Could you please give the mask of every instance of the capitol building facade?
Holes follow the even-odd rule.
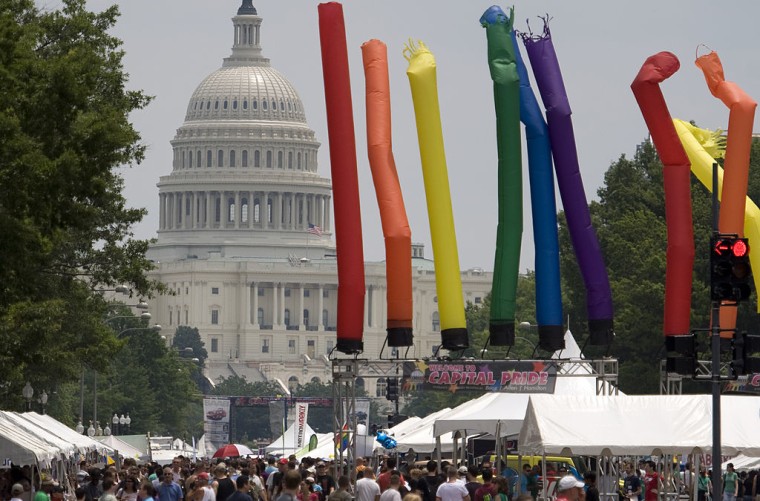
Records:
[[[274,379],[291,388],[310,381],[329,382],[332,373],[328,358],[336,345],[337,303],[337,265],[331,217],[331,182],[318,174],[318,141],[308,124],[302,102],[290,82],[261,54],[261,20],[250,0],[245,0],[233,18],[234,42],[231,55],[224,59],[223,65],[203,80],[190,98],[185,119],[173,140],[173,172],[159,179],[160,217],[157,242],[151,246],[148,256],[157,266],[150,276],[165,284],[172,293],[152,299],[151,310],[169,340],[179,325],[198,327],[209,355],[204,372],[213,381],[234,375],[244,376],[250,381]],[[422,244],[413,246],[414,346],[399,355],[414,358],[431,356],[441,341],[433,262],[425,258]],[[367,262],[364,322],[364,359],[379,359],[386,335],[386,286],[384,262]],[[476,269],[462,272],[464,299],[478,305],[491,289],[491,273]],[[383,383],[371,375],[356,382],[374,396],[384,395]],[[389,358],[392,351],[386,347],[382,356]]]

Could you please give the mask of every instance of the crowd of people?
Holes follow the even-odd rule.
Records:
[[[13,467],[0,476],[0,501],[133,501],[533,501],[539,496],[538,468],[524,464],[521,473],[513,476],[506,467],[497,472],[488,461],[481,465],[459,466],[442,461],[440,465],[434,460],[398,465],[393,457],[386,458],[374,467],[365,458],[356,458],[355,467],[338,469],[322,460],[307,458],[235,458],[213,464],[207,461],[192,462],[189,458],[178,456],[168,465],[149,463],[138,465],[134,460],[126,459],[120,467],[89,464],[83,461],[75,475],[55,481],[45,474],[32,473],[32,469]],[[643,461],[636,466],[629,460],[623,463],[624,476],[620,484],[619,501],[657,501],[663,480],[654,461]],[[600,501],[595,472],[587,472],[583,481],[561,468],[554,478],[554,495],[557,501]],[[724,492],[722,501],[756,501],[758,471],[736,473],[730,464],[728,470],[723,476]],[[685,470],[675,474],[676,491],[686,495],[697,488],[697,501],[714,501],[708,498],[711,489],[709,472],[701,469],[696,479],[692,476],[691,465],[687,464]]]

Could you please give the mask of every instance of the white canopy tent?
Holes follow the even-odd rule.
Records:
[[[287,455],[297,453],[302,447],[296,446],[297,438],[297,426],[294,422],[280,437],[267,446],[265,450],[267,454],[278,454]],[[308,424],[305,424],[304,439],[307,442],[311,436],[315,433]]]
[[[517,435],[520,431],[531,393],[501,393],[495,392],[485,394],[480,397],[462,404],[436,420],[433,432],[434,436],[440,436],[458,431],[466,436],[483,433],[504,437]],[[583,361],[583,355],[569,328],[565,333],[565,349],[555,352],[551,358],[560,360],[554,395],[597,395],[597,381],[590,364]]]
[[[15,464],[24,465],[38,464],[45,468],[49,468],[55,460],[61,458],[61,451],[38,437],[17,426],[3,415],[5,413],[0,413],[0,457],[7,459]]]
[[[403,453],[407,452],[411,449],[415,452],[432,452],[436,447],[436,438],[433,434],[434,421],[452,410],[449,408],[445,408],[429,415],[423,418],[417,418],[417,421],[399,431],[396,429],[412,418],[408,419],[390,430],[394,438],[397,442],[397,451]],[[448,453],[453,450],[453,443],[452,434],[448,433],[441,437],[442,445],[442,452]],[[375,451],[383,451],[385,450],[379,443],[375,442]]]
[[[302,450],[295,454],[299,460],[305,457],[317,458],[325,460],[332,459],[334,456],[334,433],[325,433],[323,434],[317,434],[317,447],[310,451]]]
[[[710,395],[649,395],[645,396],[531,395],[519,440],[521,452],[557,454],[606,455],[689,454],[709,451],[712,444],[712,403]],[[760,407],[760,397],[736,396],[723,396],[721,400],[722,430],[722,451],[726,454],[743,454],[760,456],[760,436],[757,432],[757,418]],[[637,433],[620,432],[635,429],[642,430]]]
[[[76,445],[55,435],[45,428],[33,422],[26,419],[21,415],[13,412],[5,411],[0,411],[0,417],[27,434],[35,437],[40,441],[46,444],[65,458],[71,457],[79,453],[78,449]]]
[[[732,463],[737,471],[747,470],[751,470],[760,468],[760,457],[752,457],[741,454],[727,461],[722,464],[722,470],[725,471],[729,463]]]
[[[118,452],[123,458],[146,459],[150,456],[145,451],[141,451],[113,435],[106,436],[98,437],[97,438],[98,443],[102,446],[108,447],[111,451]]]
[[[28,412],[20,415],[25,419],[34,423],[62,439],[74,444],[78,449],[81,454],[87,454],[91,452],[96,452],[99,454],[107,454],[114,449],[104,445],[86,435],[80,434],[75,431],[64,424],[48,415],[44,415],[33,412]]]

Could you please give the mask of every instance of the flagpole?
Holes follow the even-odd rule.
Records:
[[[309,243],[311,231],[310,232],[308,226],[307,228],[307,241],[306,258],[309,259],[310,257],[310,245]],[[311,223],[307,223],[307,227],[309,224]]]

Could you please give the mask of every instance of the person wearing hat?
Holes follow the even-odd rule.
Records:
[[[188,495],[188,499],[195,501],[216,501],[216,494],[213,489],[209,484],[209,475],[206,471],[196,474],[195,489]]]
[[[328,498],[336,488],[336,483],[333,477],[329,474],[326,463],[319,461],[316,466],[317,471],[316,478],[316,484],[320,486],[322,494],[321,499],[324,500]]]
[[[288,460],[284,457],[277,460],[277,466],[278,470],[268,476],[267,481],[267,489],[270,499],[274,500],[279,496],[282,490],[282,485],[285,472],[288,470]]]
[[[467,467],[463,465],[458,468],[458,477],[457,482],[462,483],[460,484],[465,485],[467,480],[467,475],[468,471]]]
[[[50,501],[50,494],[53,488],[54,484],[52,478],[46,473],[42,473],[40,477],[41,487],[39,491],[37,491],[34,497],[34,501]]]
[[[22,501],[21,497],[24,491],[24,489],[23,485],[19,484],[14,484],[11,489],[11,500],[9,501]]]
[[[585,484],[577,479],[572,475],[565,475],[557,482],[557,496],[555,501],[583,501],[585,498],[585,494],[584,490]]]

